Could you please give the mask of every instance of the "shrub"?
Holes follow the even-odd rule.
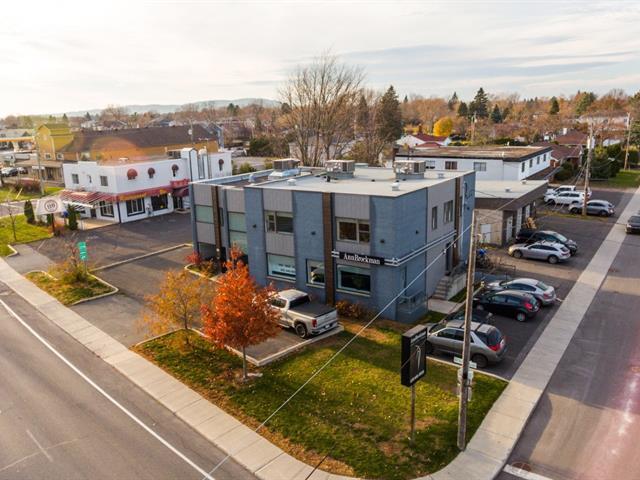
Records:
[[[53,266],[50,272],[53,276],[58,278],[63,284],[72,284],[87,281],[89,278],[84,262],[80,260],[77,246],[73,243],[67,245],[68,251],[68,255],[67,259]]]
[[[68,213],[68,228],[71,230],[77,230],[78,228],[77,212],[76,211],[73,207],[69,207],[67,211]]]
[[[34,211],[33,206],[30,200],[26,200],[24,204],[24,214],[26,219],[29,224],[35,224],[35,215]]]
[[[253,167],[247,162],[244,163],[238,167],[233,166],[233,174],[242,174],[251,173],[256,171],[257,170]]]
[[[368,308],[363,305],[359,303],[354,303],[347,301],[342,300],[336,303],[336,308],[339,315],[357,320],[363,320],[367,319],[371,316],[371,312]]]
[[[555,180],[560,181],[566,181],[574,175],[574,168],[571,162],[566,162],[562,164],[561,168],[555,175]]]
[[[26,179],[21,179],[17,181],[13,184],[13,189],[16,193],[21,191],[23,192],[36,193],[40,191],[40,183],[38,180],[25,178]]]
[[[198,251],[194,251],[188,255],[185,259],[189,264],[192,264],[196,266],[196,267],[200,267],[204,260],[200,253],[196,252]]]

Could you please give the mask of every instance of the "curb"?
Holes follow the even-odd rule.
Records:
[[[68,307],[102,298],[113,295],[119,292],[118,288],[102,279],[90,273],[88,274],[99,282],[111,288],[113,291],[91,297],[78,300],[68,305]],[[40,273],[45,275],[56,281],[59,280],[49,273],[43,270],[30,270],[32,271],[25,272],[24,276],[31,273]]]
[[[13,257],[19,255],[19,252],[10,244],[6,244],[6,246],[13,252],[3,258],[6,258]]]
[[[138,256],[119,261],[109,264],[97,267],[91,269],[91,272],[94,272],[104,270],[122,265],[153,256],[162,254],[171,251],[186,247],[192,246],[192,243],[185,243],[176,245],[152,252]]]

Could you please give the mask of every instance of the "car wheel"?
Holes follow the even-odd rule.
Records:
[[[479,354],[475,354],[471,357],[471,361],[475,363],[478,368],[483,368],[487,366],[488,364],[488,359],[483,355]]]
[[[558,257],[554,255],[550,255],[547,260],[548,260],[548,263],[553,264],[559,263],[558,262]]]
[[[517,321],[522,322],[523,322],[527,319],[526,315],[522,312],[518,312],[515,317]]]
[[[576,214],[579,213],[577,208],[573,207],[568,211],[572,214]]]
[[[547,206],[548,205],[554,206],[556,203],[556,201],[552,199],[551,199],[547,202]]]
[[[427,341],[426,344],[425,348],[426,354],[432,354],[434,351],[434,345]]]
[[[523,258],[522,257],[523,255],[521,251],[519,250],[514,250],[512,254],[513,257],[517,259]]]
[[[600,216],[607,217],[608,215],[609,214],[605,211],[601,211],[600,214]]]
[[[295,330],[297,335],[302,338],[306,338],[308,334],[307,330],[305,325],[301,323],[297,323],[295,326]]]

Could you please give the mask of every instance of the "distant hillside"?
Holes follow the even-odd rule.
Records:
[[[207,106],[212,106],[216,108],[226,107],[230,103],[244,107],[249,105],[262,103],[266,107],[280,106],[280,102],[274,100],[261,98],[242,98],[238,99],[226,100],[225,99],[201,101],[184,104],[157,104],[135,105],[122,105],[129,113],[138,112],[154,111],[163,114],[175,112],[185,105],[190,105],[194,104],[201,108]],[[84,115],[88,112],[92,115],[99,114],[102,109],[90,109],[88,110],[64,112],[52,114],[55,116],[62,116],[65,112],[67,116],[80,116]]]

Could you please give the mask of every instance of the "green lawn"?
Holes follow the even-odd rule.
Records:
[[[70,305],[80,300],[111,292],[113,289],[107,285],[97,280],[95,277],[91,276],[88,281],[71,284],[64,284],[42,272],[31,272],[25,276],[40,288],[48,293],[65,305]]]
[[[456,394],[456,369],[436,362],[429,362],[427,376],[417,384],[417,424],[416,446],[411,448],[408,441],[409,427],[410,389],[400,385],[399,367],[400,357],[400,337],[399,332],[385,328],[371,328],[343,352],[341,356],[310,383],[268,423],[262,434],[291,454],[312,465],[328,455],[321,468],[346,475],[355,475],[369,478],[406,479],[434,472],[449,463],[457,454],[456,440],[458,405]],[[262,377],[254,378],[246,385],[238,381],[242,360],[226,351],[214,348],[198,334],[181,331],[148,342],[135,349],[168,371],[173,375],[249,425],[255,427],[280,405],[321,365],[352,336],[344,332],[316,344],[297,354],[261,369]],[[476,430],[485,414],[506,386],[504,381],[476,374],[473,400],[470,405],[469,424],[471,434]],[[348,331],[354,331],[360,325],[344,322]],[[190,335],[190,346],[184,346],[184,335]]]
[[[640,185],[640,170],[620,170],[616,176],[605,181],[601,182],[592,182],[592,187],[603,186],[617,188],[638,188]]]
[[[13,191],[10,185],[5,185],[4,187],[0,187],[0,202],[5,202],[8,198],[10,201],[19,200],[35,199],[40,198],[40,192],[21,192],[19,197],[16,199],[17,192]],[[61,187],[45,187],[45,195],[51,195],[63,189]]]
[[[7,246],[7,244],[24,243],[51,237],[51,234],[47,226],[34,225],[27,223],[24,215],[15,215],[15,221],[17,241],[14,240],[13,232],[10,217],[0,217],[0,256],[6,256],[12,252]]]

